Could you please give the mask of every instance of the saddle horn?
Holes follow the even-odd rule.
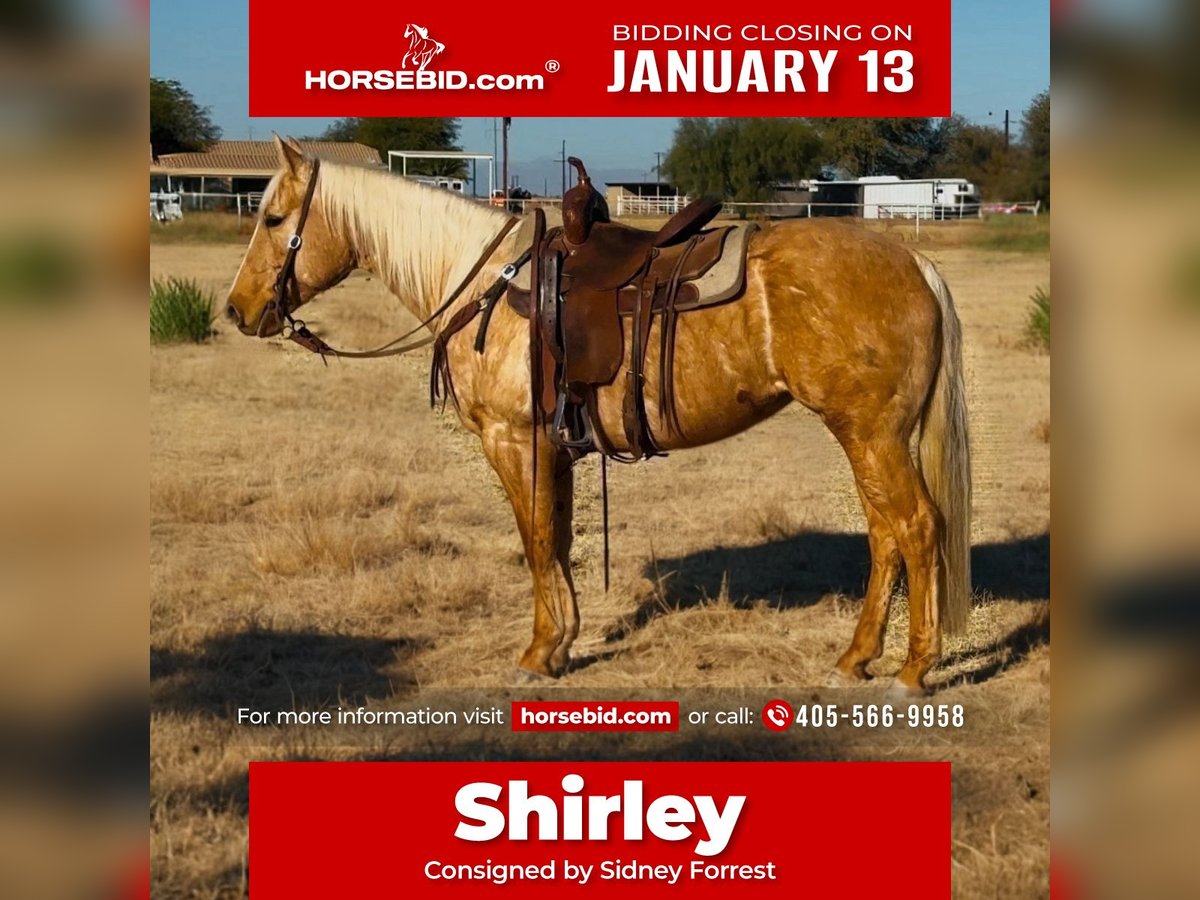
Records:
[[[577,184],[586,184],[590,185],[591,181],[584,164],[580,158],[570,156],[567,161],[577,171]]]
[[[580,244],[586,241],[594,222],[610,222],[608,206],[603,197],[593,186],[583,162],[577,157],[568,157],[568,162],[577,172],[577,183],[564,194],[562,203],[563,235],[570,244]]]

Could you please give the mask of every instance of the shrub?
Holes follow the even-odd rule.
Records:
[[[1031,304],[1026,325],[1026,334],[1031,344],[1048,350],[1050,346],[1050,294],[1047,288],[1040,287],[1030,296]]]
[[[150,300],[150,336],[153,343],[203,342],[212,335],[213,311],[215,299],[211,293],[203,290],[195,280],[170,277],[163,279],[156,279],[152,282]]]

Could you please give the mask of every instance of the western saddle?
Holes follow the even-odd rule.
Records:
[[[582,161],[573,157],[568,160],[578,173],[577,183],[564,194],[560,224],[547,227],[547,210],[537,209],[518,228],[518,246],[529,248],[504,276],[509,307],[530,321],[532,398],[536,425],[548,425],[549,439],[576,459],[596,449],[606,457],[628,462],[662,453],[647,415],[645,396],[645,363],[654,320],[659,319],[658,434],[682,433],[673,401],[674,340],[677,317],[682,312],[735,299],[743,290],[747,247],[753,224],[706,228],[723,206],[718,200],[702,199],[685,206],[657,231],[639,229],[612,222],[603,196],[593,186]],[[597,391],[614,384],[622,368],[626,369],[623,404],[623,426],[628,452],[617,451],[603,428],[597,410]],[[488,322],[498,297],[498,290],[480,302],[483,316],[475,347],[482,351]]]

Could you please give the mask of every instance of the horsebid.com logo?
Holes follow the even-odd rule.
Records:
[[[429,37],[428,29],[416,24],[408,24],[403,35],[410,40],[409,49],[402,59],[401,66],[406,67],[410,59],[417,64],[418,71],[424,71],[431,60],[445,50],[445,45]]]
[[[531,91],[544,89],[543,74],[484,73],[472,77],[462,70],[428,70],[429,64],[446,50],[446,45],[430,36],[429,28],[410,22],[402,33],[408,44],[397,69],[342,69],[305,71],[305,91],[325,91],[368,90],[383,91],[438,90]],[[558,65],[547,62],[546,72],[557,71]]]

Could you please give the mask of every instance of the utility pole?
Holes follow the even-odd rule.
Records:
[[[502,140],[502,175],[503,185],[504,207],[507,211],[509,194],[508,177],[509,156],[508,142],[509,128],[511,124],[511,117],[503,117],[502,121],[503,125],[502,129],[503,133]]]
[[[499,156],[498,139],[499,141],[499,125],[497,117],[493,117],[493,123],[492,127],[493,135],[493,157],[491,163],[491,172],[493,188],[494,188],[495,172],[495,166],[496,160]],[[489,196],[489,203],[493,199]]]
[[[660,198],[660,187],[662,182],[661,175],[661,158],[663,154],[660,150],[655,152],[656,160],[655,172],[656,178],[656,199]]]
[[[561,185],[561,193],[565,194],[567,187],[566,160],[567,158],[565,148],[565,139],[563,139],[561,145],[560,159],[562,184]]]
[[[1004,115],[1004,146],[1006,153],[1009,149],[1010,145],[1010,110],[1005,108]],[[992,117],[993,113],[989,110],[988,117]]]

